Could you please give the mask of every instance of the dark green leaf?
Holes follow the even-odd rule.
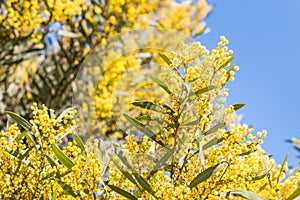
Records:
[[[194,93],[193,93],[189,96],[195,95],[199,95],[206,92],[210,91],[216,88],[215,86],[208,86],[199,90]]]
[[[149,110],[158,111],[159,105],[153,103],[148,101],[139,101],[137,102],[132,102],[131,104],[135,105],[135,106],[143,108]]]
[[[293,200],[300,196],[300,188],[297,188],[295,192],[290,195],[287,199],[288,200]]]
[[[240,190],[233,190],[235,191],[230,191],[229,193],[230,197],[232,194],[232,196],[236,196],[251,200],[264,200],[266,199],[254,193],[246,191]]]
[[[77,195],[72,189],[72,187],[71,187],[65,183],[58,179],[56,180],[58,184],[62,187],[64,191],[74,197],[77,197]]]
[[[288,155],[287,153],[282,164],[279,175],[278,174],[277,182],[279,182],[281,173],[283,172],[284,166],[287,160],[288,156]]]
[[[206,180],[216,173],[220,168],[217,168],[222,164],[218,164],[216,165],[208,168],[199,174],[193,179],[188,187],[191,188],[195,187],[196,186],[202,182]]]
[[[34,146],[31,146],[31,147],[27,149],[25,153],[23,155],[17,151],[10,150],[8,151],[7,152],[14,156],[14,157],[19,159],[22,160],[28,156],[30,151],[32,150]]]
[[[155,82],[164,90],[169,94],[171,94],[172,93],[167,86],[167,85],[157,78],[151,75],[148,76]]]
[[[222,123],[220,123],[214,126],[210,129],[204,133],[204,135],[208,135],[213,133],[217,131],[217,130],[226,126],[226,123],[224,122]]]
[[[165,145],[160,141],[156,140],[156,135],[152,131],[139,121],[138,120],[133,118],[126,114],[123,114],[123,115],[127,121],[139,130],[144,134],[154,141],[161,145]]]
[[[52,149],[54,153],[60,162],[67,167],[67,168],[71,170],[74,165],[74,164],[60,149],[53,144],[51,144]]]
[[[51,166],[52,167],[56,166],[56,164],[50,157],[46,155],[46,158],[47,160]]]
[[[108,184],[107,186],[109,186],[112,190],[125,197],[132,200],[137,200],[137,198],[128,192],[118,187],[111,185]]]
[[[165,63],[169,65],[172,64],[172,63],[167,56],[161,53],[159,53],[159,55],[165,62]]]
[[[240,104],[234,104],[233,107],[235,111],[236,111],[245,106],[247,104],[243,103],[238,103]]]
[[[148,192],[153,196],[154,196],[155,192],[154,192],[149,184],[141,175],[137,173],[133,173],[134,176],[139,184]]]
[[[24,134],[26,138],[35,148],[35,149],[39,149],[37,147],[37,145],[34,140],[32,136],[30,136],[32,135],[28,133],[28,131],[23,132],[26,134]]]
[[[121,171],[123,175],[129,179],[133,184],[137,185],[137,183],[134,179],[130,174],[131,173],[129,173],[122,168],[115,159],[111,158],[112,162],[115,164],[119,171]],[[129,165],[127,162],[127,160],[125,165]]]
[[[7,114],[15,121],[26,130],[29,131],[31,131],[31,124],[29,122],[19,115],[9,111],[6,111]]]

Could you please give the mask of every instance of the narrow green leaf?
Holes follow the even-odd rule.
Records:
[[[288,154],[286,154],[286,155],[283,162],[281,167],[280,172],[277,178],[277,182],[279,183],[280,178],[280,174],[283,172],[284,166],[287,160],[288,156]]]
[[[172,64],[172,63],[167,56],[161,53],[159,53],[159,55],[165,62],[165,63],[169,65]]]
[[[131,175],[120,166],[116,160],[111,157],[112,162],[113,162],[118,169],[120,171],[121,171],[122,174],[126,177],[134,184],[138,186],[137,183]]]
[[[227,60],[222,66],[223,67],[225,67],[235,59],[235,56],[230,56]]]
[[[193,179],[188,187],[191,188],[195,187],[196,186],[202,182],[206,180],[216,173],[219,170],[216,170],[220,164],[218,164],[216,165],[208,168],[199,174]]]
[[[159,105],[156,104],[148,101],[138,101],[136,102],[132,102],[131,104],[135,106],[140,107],[144,109],[155,111],[158,111]]]
[[[216,88],[215,86],[208,86],[206,87],[201,89],[189,95],[191,96],[195,95],[199,95],[206,92],[210,91]]]
[[[75,133],[72,133],[72,134],[77,145],[80,149],[81,149],[82,153],[87,160],[87,154],[83,143],[79,136]]]
[[[6,111],[7,114],[16,122],[26,130],[29,131],[31,131],[31,124],[29,122],[19,115],[9,111]]]
[[[154,170],[158,170],[161,166],[167,163],[167,162],[174,153],[175,149],[173,147],[170,151],[169,149],[168,151],[156,164],[154,168]]]
[[[52,167],[56,166],[56,164],[50,157],[46,155],[46,158],[47,160],[51,166]]]
[[[128,192],[118,187],[111,185],[108,184],[107,186],[109,186],[112,190],[125,197],[132,200],[137,200],[137,198]]]
[[[134,176],[139,184],[148,192],[153,196],[155,197],[154,195],[155,193],[152,189],[148,182],[139,174],[137,173],[133,173]]]
[[[220,123],[214,126],[210,129],[204,133],[204,135],[208,135],[213,133],[217,131],[217,130],[226,126],[226,123],[224,122],[222,123]]]
[[[230,78],[231,77],[230,72],[234,70],[235,65],[232,65],[229,69],[226,74],[227,74],[227,78],[226,81],[227,83]],[[225,84],[224,83],[224,85],[225,85]]]
[[[203,145],[203,150],[205,150],[217,144],[221,143],[224,139],[225,138],[220,138],[214,137],[214,138],[210,140],[210,141]]]
[[[183,126],[191,126],[198,125],[200,122],[202,118],[202,116],[200,116],[200,117],[193,121],[186,124],[181,125]]]
[[[243,103],[238,103],[240,104],[235,104],[233,105],[233,109],[236,111],[245,106],[247,104]]]
[[[58,179],[55,181],[62,187],[64,191],[74,197],[75,197],[79,196],[73,191],[71,186],[70,186]]]
[[[296,191],[290,195],[287,199],[288,200],[293,200],[300,196],[300,188],[299,188],[297,189],[296,190]]]
[[[53,191],[52,198],[50,199],[55,200],[57,199],[57,192],[55,191]]]
[[[34,140],[32,136],[30,136],[32,135],[27,132],[29,131],[25,131],[25,136],[28,141],[36,148],[34,149],[38,149],[37,145]]]
[[[150,117],[146,115],[143,115],[139,117],[140,120],[144,120],[149,121],[152,119]]]
[[[228,192],[229,196],[236,196],[251,200],[264,200],[266,199],[254,193],[246,191],[240,190],[232,190],[234,191],[230,191],[229,194]]]
[[[60,149],[53,144],[51,144],[52,149],[54,153],[60,162],[67,167],[67,168],[71,170],[74,165],[74,164]]]
[[[169,90],[169,89],[166,84],[161,81],[161,80],[151,75],[148,76],[155,82],[164,90],[169,94],[173,93]]]
[[[23,131],[23,132],[17,135],[14,140],[17,142],[19,142],[24,136],[25,138],[26,131]]]
[[[23,155],[17,151],[9,150],[7,152],[14,156],[16,158],[20,159],[21,161],[29,155],[29,153],[33,148],[33,146],[31,146],[31,147],[27,149],[25,153]]]
[[[156,140],[156,136],[154,132],[153,132],[138,120],[133,118],[126,114],[123,114],[123,115],[127,121],[143,133],[151,139],[161,145],[165,145],[160,141]]]
[[[137,200],[137,198],[128,192],[126,192],[126,191],[122,189],[117,187],[118,186],[110,185],[108,184],[107,186],[111,188],[109,189],[111,189],[124,197],[126,197],[128,199]]]

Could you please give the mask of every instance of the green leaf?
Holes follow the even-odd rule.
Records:
[[[235,104],[233,105],[233,109],[236,111],[245,106],[247,104],[243,103],[238,103],[240,104]]]
[[[195,95],[199,95],[206,92],[210,91],[216,88],[215,86],[208,86],[206,87],[201,89],[189,95],[191,96]]]
[[[134,176],[139,184],[148,192],[153,196],[155,197],[154,195],[155,193],[152,189],[148,182],[139,174],[137,173],[133,173]]]
[[[202,116],[200,116],[200,117],[193,121],[186,124],[181,125],[183,126],[191,126],[198,125],[200,122],[202,118]]]
[[[16,122],[26,130],[29,131],[31,131],[31,124],[29,122],[19,115],[9,111],[6,111],[7,114]]]
[[[172,150],[168,150],[168,151],[156,164],[154,168],[154,171],[159,169],[162,165],[166,164],[167,162],[174,153],[175,152],[175,148],[170,149]]]
[[[133,118],[126,114],[123,114],[123,115],[127,121],[143,133],[151,139],[161,145],[165,145],[160,141],[156,140],[156,136],[154,132],[153,132],[143,124],[139,121],[138,120]]]
[[[227,83],[230,78],[231,77],[230,72],[233,71],[234,71],[234,69],[235,65],[232,65],[229,69],[226,74],[227,74],[227,78],[226,81]],[[225,85],[225,84],[224,83],[224,85]]]
[[[152,119],[147,115],[143,115],[138,118],[141,120],[145,120],[150,121]]]
[[[203,145],[203,150],[207,149],[217,144],[221,143],[224,139],[225,138],[218,138],[216,137],[210,140],[210,141]]]
[[[216,172],[220,170],[219,166],[223,164],[218,164],[216,165],[208,168],[199,174],[193,179],[188,187],[191,188],[195,187],[196,186],[202,182],[206,180],[216,173]]]
[[[58,179],[56,179],[56,182],[62,187],[64,191],[74,197],[75,197],[79,196],[73,191],[71,186],[70,186]]]
[[[72,134],[77,145],[80,149],[81,149],[82,153],[86,159],[87,161],[87,154],[83,143],[79,136],[75,133],[72,133]]]
[[[109,186],[112,190],[125,197],[132,200],[137,200],[137,198],[128,192],[118,187],[111,185],[108,184],[107,186]]]
[[[293,200],[300,196],[300,188],[299,188],[297,189],[296,190],[296,191],[290,195],[287,199],[288,200]]]
[[[213,133],[217,131],[217,130],[226,126],[226,123],[224,122],[222,123],[220,123],[214,126],[210,129],[204,133],[204,135],[208,135]]]
[[[52,196],[51,200],[56,200],[57,198],[57,192],[55,191],[54,190]]]
[[[30,136],[32,135],[27,132],[29,131],[25,131],[25,134],[24,134],[26,138],[35,148],[36,149],[38,149],[37,145],[34,140],[32,136]]]
[[[161,53],[159,53],[159,55],[165,62],[165,63],[169,65],[172,64],[172,63],[167,56]]]
[[[286,155],[283,162],[281,167],[280,172],[277,179],[277,183],[279,183],[280,178],[280,174],[283,172],[284,166],[287,160],[288,156],[288,154],[286,154]]]
[[[31,146],[31,147],[27,149],[25,153],[23,155],[17,151],[9,150],[7,152],[12,155],[16,158],[20,159],[21,161],[28,156],[30,151],[32,150],[34,146]]]
[[[251,200],[264,200],[266,199],[254,193],[246,191],[240,190],[234,190],[232,191],[231,191],[227,194],[229,195],[236,196]]]
[[[54,153],[60,162],[67,167],[67,168],[71,170],[74,165],[74,164],[60,149],[53,144],[51,144],[52,149]]]
[[[51,166],[52,167],[56,166],[56,164],[47,154],[46,157],[47,160]]]
[[[169,89],[166,84],[161,81],[161,80],[151,75],[148,76],[155,82],[164,90],[169,94],[173,93],[169,90]]]
[[[235,59],[235,56],[230,56],[227,60],[222,66],[222,67],[220,68],[225,67],[231,62]]]
[[[131,104],[135,106],[140,107],[144,109],[156,111],[158,111],[159,105],[153,103],[148,101],[139,101],[137,102],[132,102]]]
[[[119,171],[121,171],[122,174],[126,177],[134,184],[138,186],[137,183],[132,176],[119,165],[115,159],[111,158],[112,162],[115,164]]]

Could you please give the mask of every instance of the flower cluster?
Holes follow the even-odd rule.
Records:
[[[24,120],[20,123],[25,130],[19,129],[17,124],[12,125],[5,131],[0,131],[0,157],[1,167],[0,176],[2,177],[0,181],[1,186],[0,195],[1,199],[9,198],[26,199],[47,199],[51,198],[64,199],[73,199],[77,197],[91,199],[95,198],[103,189],[100,184],[103,173],[99,159],[99,149],[97,143],[84,147],[79,138],[73,130],[75,122],[73,118],[75,113],[71,110],[67,111],[56,117],[53,110],[49,110],[44,104],[40,110],[35,103],[31,106],[33,117],[30,123]],[[73,142],[67,142],[66,137],[73,138]],[[13,119],[20,119],[14,115]]]
[[[285,173],[289,170],[286,160],[279,166],[260,146],[266,136],[266,131],[253,133],[254,130],[246,125],[241,125],[234,123],[234,113],[242,104],[228,106],[224,105],[229,89],[224,89],[228,80],[233,80],[233,76],[238,67],[229,63],[233,60],[232,53],[225,45],[229,42],[222,36],[218,47],[210,52],[199,43],[190,44],[183,44],[179,51],[170,53],[168,64],[169,69],[176,72],[172,75],[169,70],[168,76],[163,75],[159,78],[165,77],[163,89],[168,93],[171,100],[172,106],[165,107],[164,113],[165,117],[160,130],[155,136],[148,137],[149,129],[144,128],[144,136],[137,134],[130,137],[125,144],[121,146],[123,154],[116,154],[120,161],[118,165],[112,164],[110,168],[110,178],[108,184],[113,186],[107,187],[108,196],[113,199],[119,199],[124,193],[131,194],[139,198],[148,199],[230,199],[235,196],[248,197],[249,199],[261,196],[267,199],[286,199],[296,191],[300,182],[300,173],[295,173],[285,178]],[[139,165],[136,164],[137,159],[129,161],[133,158],[134,148],[138,148],[136,140],[132,137],[152,139],[150,148],[143,151],[144,160],[139,160]],[[186,92],[172,93],[179,88],[183,88]],[[192,115],[197,116],[196,120],[191,120]],[[193,129],[184,128],[191,126],[197,127]],[[180,83],[183,77],[186,84]],[[182,77],[179,71],[185,72]],[[187,141],[184,136],[192,139]],[[150,108],[144,105],[145,110]],[[124,163],[125,157],[129,160]],[[131,124],[135,123],[131,118]],[[185,111],[190,109],[194,112]],[[183,142],[183,146],[178,145]],[[145,145],[144,141],[141,146]]]

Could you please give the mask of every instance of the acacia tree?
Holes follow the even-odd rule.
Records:
[[[156,26],[181,31],[188,35],[197,35],[204,31],[205,25],[204,21],[210,8],[204,0],[196,1],[192,3],[167,0],[159,1],[142,1],[138,0],[110,1],[82,0],[76,1],[54,0],[36,0],[32,1],[22,0],[9,0],[0,2],[0,41],[2,47],[0,53],[0,79],[1,83],[0,92],[1,103],[0,111],[9,110],[17,112],[28,117],[29,104],[33,102],[43,103],[57,109],[70,105],[71,95],[70,83],[74,80],[81,64],[88,53],[99,43],[105,45],[107,39],[119,33],[143,27]],[[1,121],[5,121],[5,115],[1,115]]]

